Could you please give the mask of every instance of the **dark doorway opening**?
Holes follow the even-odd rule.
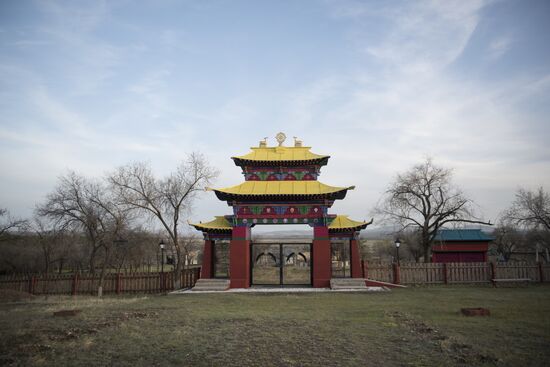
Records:
[[[331,244],[332,273],[333,278],[351,278],[351,242],[348,240],[343,240],[341,241],[332,241]]]
[[[217,240],[212,243],[213,250],[212,248],[212,265],[213,273],[212,271],[213,278],[229,278],[229,257],[230,241],[226,240]]]

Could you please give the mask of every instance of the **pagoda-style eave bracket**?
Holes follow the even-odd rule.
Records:
[[[341,191],[329,194],[297,195],[248,195],[230,194],[214,190],[219,200],[230,202],[236,201],[243,202],[256,202],[260,201],[283,202],[287,201],[298,202],[308,202],[312,200],[341,200],[345,198],[347,191],[347,189]]]
[[[225,229],[217,228],[206,228],[198,226],[192,225],[196,230],[204,233],[215,234],[231,234],[232,230],[232,228]]]

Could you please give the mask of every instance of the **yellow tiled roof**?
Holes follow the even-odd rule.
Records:
[[[354,189],[354,186],[346,187],[336,187],[327,185],[317,181],[247,181],[233,187],[215,189],[209,188],[208,190],[237,195],[314,195],[335,193],[341,191]]]
[[[192,223],[188,222],[189,224],[199,230],[231,230],[232,228],[232,224],[223,216],[215,216],[215,219],[209,222],[201,223]]]
[[[331,222],[328,228],[333,230],[338,229],[349,229],[356,228],[365,227],[373,222],[372,220],[369,222],[364,222],[366,221],[361,222],[350,219],[347,215],[337,215],[335,219]]]
[[[313,160],[325,158],[329,158],[331,156],[320,155],[310,152],[311,147],[288,147],[280,146],[278,147],[251,147],[252,151],[245,155],[232,157],[232,159],[236,159],[256,161],[292,161]]]

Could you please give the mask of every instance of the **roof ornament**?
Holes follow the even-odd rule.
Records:
[[[294,139],[294,147],[302,147],[303,143],[302,140],[298,140],[298,138],[297,137],[293,137]]]
[[[268,137],[264,137],[263,140],[260,140],[259,145],[260,148],[264,148],[267,147],[267,141]]]
[[[286,139],[286,135],[284,133],[280,132],[276,135],[276,139],[280,147],[284,145],[283,144]]]

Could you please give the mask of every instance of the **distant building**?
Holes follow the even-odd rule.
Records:
[[[453,262],[487,262],[487,253],[490,243],[494,238],[486,234],[479,229],[443,229],[439,230],[435,238],[435,243],[432,248],[432,262],[444,263]]]

